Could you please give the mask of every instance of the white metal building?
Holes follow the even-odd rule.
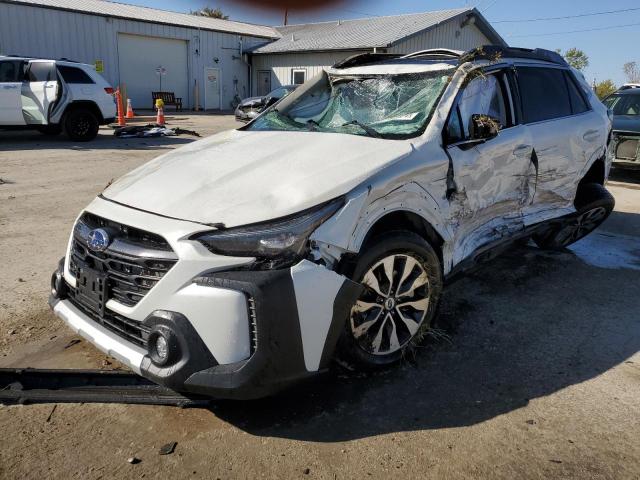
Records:
[[[251,50],[252,60],[254,94],[262,95],[281,85],[300,83],[339,61],[352,55],[367,52],[408,53],[431,48],[448,48],[466,51],[477,46],[489,44],[507,45],[476,8],[462,8],[449,10],[351,20],[326,22],[275,27],[282,37]]]
[[[185,109],[198,105],[207,109],[230,109],[234,96],[245,97],[250,93],[247,58],[243,50],[279,37],[277,31],[269,27],[215,19],[97,0],[0,0],[0,54],[30,56],[59,59],[64,58],[96,65],[98,70],[113,86],[125,84],[128,96],[136,108],[152,108],[151,91],[170,91],[182,98]]]
[[[169,91],[181,98],[184,108],[231,109],[235,100],[257,94],[265,94],[281,85],[300,83],[326,68],[351,55],[370,51],[404,53],[435,47],[465,50],[484,44],[506,44],[477,9],[469,8],[384,17],[273,27],[202,17],[100,0],[0,0],[0,55],[15,55],[57,59],[63,58],[95,65],[98,71],[114,86],[124,86],[135,108],[152,108],[151,91]]]

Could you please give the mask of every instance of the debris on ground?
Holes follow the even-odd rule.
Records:
[[[127,459],[127,462],[131,464],[137,464],[141,462],[141,460],[139,458],[135,457],[131,457]]]
[[[115,136],[121,138],[143,138],[181,135],[185,134],[200,137],[200,134],[195,131],[184,129],[177,127],[173,128],[169,128],[163,125],[155,124],[149,124],[145,125],[138,125],[115,128],[114,133]]]
[[[56,408],[57,408],[57,404],[54,404],[54,405],[51,410],[46,420],[47,424],[48,423],[50,422],[54,412],[55,412]]]
[[[174,441],[169,443],[168,443],[161,447],[159,451],[159,455],[168,455],[173,453],[177,444],[178,443]]]
[[[81,342],[81,340],[79,339],[73,339],[63,348],[66,349],[67,349]]]

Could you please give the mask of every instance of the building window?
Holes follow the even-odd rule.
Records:
[[[306,79],[306,69],[293,69],[292,72],[292,84],[298,85],[304,83]]]

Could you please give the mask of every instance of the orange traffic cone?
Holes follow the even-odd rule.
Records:
[[[163,110],[163,107],[159,107],[157,110],[157,116],[156,123],[161,126],[164,126],[165,124],[165,118]]]
[[[135,115],[132,106],[131,100],[129,99],[127,99],[127,107],[126,118],[129,119],[135,118]]]
[[[117,109],[118,125],[121,126],[126,126],[126,123],[123,110],[123,107],[121,94],[119,88],[115,92],[117,104]]]

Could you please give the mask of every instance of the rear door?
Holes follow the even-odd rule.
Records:
[[[447,129],[447,152],[452,162],[456,192],[451,199],[451,224],[455,234],[454,264],[465,258],[480,247],[512,235],[523,228],[523,207],[529,198],[529,186],[532,170],[530,158],[532,149],[530,135],[526,126],[517,123],[508,70],[500,70],[492,72],[477,74],[459,93],[449,118]],[[501,127],[497,136],[482,143],[473,143],[470,139],[470,126],[472,116],[477,114],[490,116],[500,121]]]
[[[22,107],[25,120],[27,124],[44,125],[48,123],[50,111],[58,97],[60,89],[56,69],[55,62],[51,61],[33,61],[29,63],[26,75],[26,79],[22,87]]]
[[[566,68],[535,65],[517,65],[517,80],[521,101],[523,120],[531,132],[537,169],[537,174],[533,197],[525,210],[526,223],[531,224],[562,215],[572,210],[578,176],[587,163],[587,152],[596,150],[592,146],[600,141],[601,131],[597,118],[591,116],[592,112]]]
[[[20,60],[0,60],[0,125],[16,126],[26,124],[22,113],[21,94],[22,82],[24,75],[24,62]]]

